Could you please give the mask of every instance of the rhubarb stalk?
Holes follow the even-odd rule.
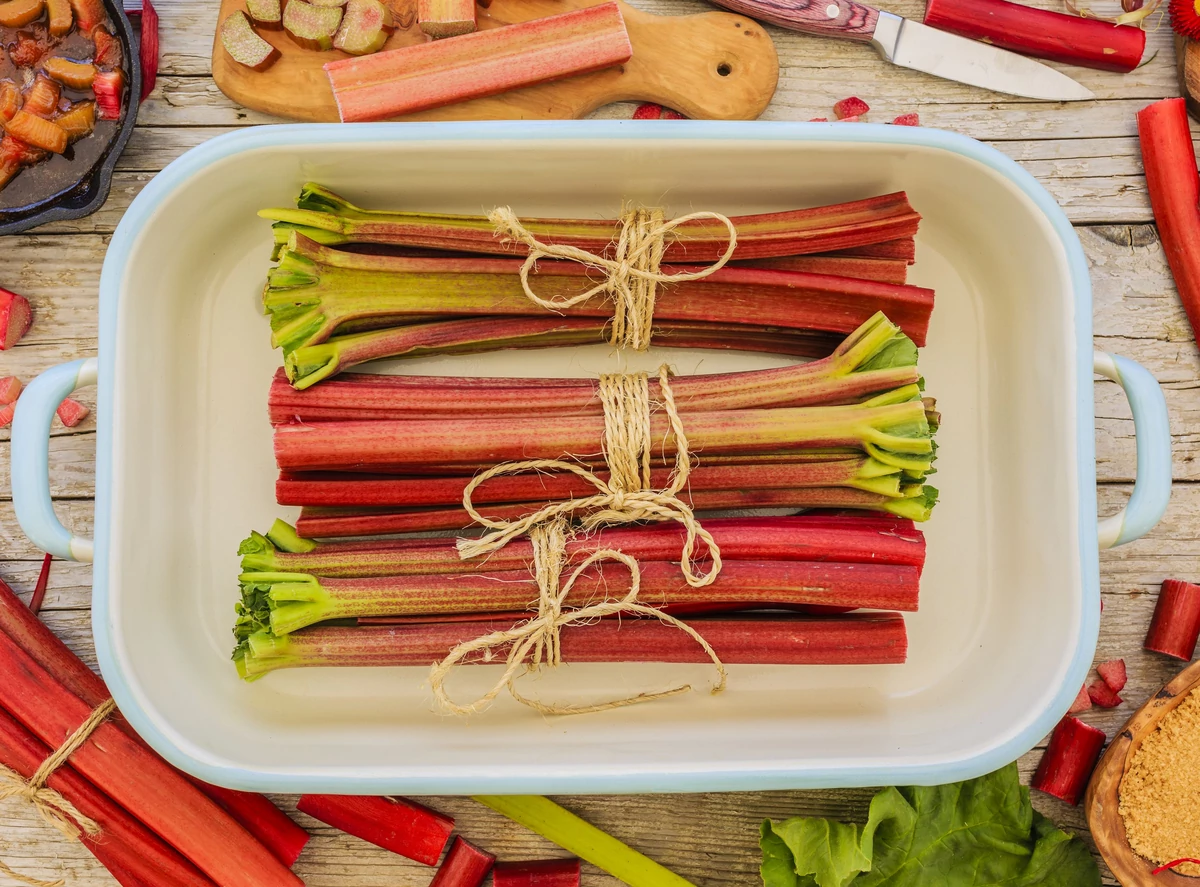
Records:
[[[463,35],[459,39],[419,44],[364,57],[332,62],[325,65],[342,122],[375,121],[619,65],[631,59],[632,50],[618,4],[609,2],[545,18]]]
[[[398,797],[319,795],[302,795],[297,806],[300,811],[338,829],[380,847],[429,866],[436,865],[449,839],[454,826],[454,820],[413,801]]]
[[[739,234],[734,260],[786,257],[842,250],[847,256],[912,261],[912,238],[921,218],[912,208],[903,191],[860,200],[799,210],[729,217]],[[494,224],[482,216],[363,209],[318,184],[306,183],[294,208],[265,209],[258,214],[275,222],[276,243],[286,243],[293,229],[327,246],[352,243],[415,247],[498,255],[527,255],[526,244],[497,236]],[[536,218],[521,217],[522,225],[540,240],[611,257],[619,223],[613,220]],[[710,263],[722,257],[729,243],[726,225],[706,218],[682,222],[664,246],[665,263]]]
[[[909,520],[893,519],[874,521],[856,517],[799,516],[771,518],[718,518],[705,521],[705,528],[712,534],[724,560],[828,561],[901,565],[922,568],[925,556],[924,536]],[[518,570],[533,561],[532,544],[526,539],[517,539],[483,559],[462,559],[452,539],[373,540],[365,542],[315,543],[305,552],[281,550],[262,534],[252,533],[239,548],[242,572],[301,572],[329,578],[358,578],[421,574],[472,572],[481,568],[492,570]],[[602,548],[612,548],[626,552],[641,561],[671,561],[678,558],[686,533],[678,524],[670,523],[639,526],[615,526],[567,541],[567,557]]]
[[[998,0],[927,0],[924,23],[930,27],[978,40],[1015,52],[1059,62],[1124,73],[1132,71],[1141,63],[1146,41],[1146,32],[1137,26],[1117,25],[1095,19]]]
[[[454,841],[449,852],[431,882],[429,887],[479,887],[487,876],[495,862],[495,857],[458,836]]]
[[[1185,99],[1175,98],[1156,102],[1141,110],[1137,115],[1138,130],[1151,206],[1164,251],[1195,338],[1200,337],[1200,201],[1200,184]]]
[[[1103,748],[1106,738],[1104,732],[1072,717],[1065,717],[1056,727],[1051,736],[1049,744],[1030,783],[1032,787],[1073,805],[1078,805]]]
[[[1163,582],[1144,645],[1146,649],[1161,653],[1185,661],[1192,660],[1200,633],[1200,586],[1180,580],[1168,579]]]
[[[220,887],[298,887],[302,882],[227,814],[162,761],[114,725],[103,722],[71,757],[71,766],[183,854]],[[57,747],[89,717],[93,709],[65,687],[18,646],[6,633],[0,636],[0,705],[48,746]]]
[[[694,887],[694,885],[545,797],[537,796],[475,796],[475,800],[531,830],[610,874],[630,887]]]
[[[305,667],[427,667],[458,645],[492,632],[511,629],[517,616],[490,621],[452,621],[403,625],[315,626],[280,637],[265,631],[253,634],[239,645],[233,657],[242,677],[251,681],[274,670]],[[907,640],[903,617],[896,613],[855,613],[841,616],[695,619],[690,621],[726,664],[785,665],[899,664],[906,660]],[[612,619],[589,625],[566,625],[559,631],[563,662],[628,662],[709,663],[709,657],[688,635],[655,619]],[[504,660],[507,650],[496,648],[489,659],[482,651],[459,664],[493,664]]]
[[[466,34],[476,30],[475,0],[419,0],[417,20],[422,31],[431,38],[438,39]]]
[[[579,887],[581,875],[580,859],[548,859],[533,861],[498,863],[493,868],[493,887]]]

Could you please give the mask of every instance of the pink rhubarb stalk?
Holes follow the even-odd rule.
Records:
[[[1031,781],[1031,787],[1051,795],[1073,805],[1077,805],[1082,797],[1105,743],[1106,737],[1104,732],[1072,717],[1066,717],[1055,727],[1048,746]]]
[[[580,859],[552,859],[532,861],[497,863],[493,869],[493,887],[579,887],[581,875]]]
[[[796,665],[899,664],[906,660],[907,639],[903,617],[896,613],[872,613],[827,617],[720,618],[691,621],[725,664]],[[237,663],[243,678],[252,679],[281,668],[336,666],[429,666],[459,644],[492,632],[512,628],[512,619],[489,622],[453,622],[398,626],[314,627],[277,638],[265,632],[252,636],[239,652]],[[568,625],[561,630],[561,649],[564,662],[626,662],[709,663],[708,655],[688,635],[655,619],[612,619],[589,625]],[[497,648],[490,659],[480,653],[463,661],[467,664],[485,664],[503,660],[506,651]]]
[[[454,820],[418,803],[399,797],[319,795],[302,795],[297,806],[300,811],[338,829],[380,847],[429,866],[436,865],[454,827]]]
[[[609,2],[545,18],[463,35],[456,39],[422,44],[325,64],[342,122],[376,121],[624,64],[632,57],[632,47],[617,3]]]

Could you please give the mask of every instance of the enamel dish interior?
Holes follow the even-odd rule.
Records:
[[[211,781],[257,789],[359,792],[602,792],[776,788],[948,781],[987,772],[1030,748],[1068,706],[1062,687],[1078,686],[1095,647],[1097,591],[1090,362],[1090,300],[1078,245],[1058,212],[1031,179],[990,149],[949,134],[895,127],[685,124],[668,127],[572,124],[520,124],[274,127],[216,140],[190,153],[150,184],[123,222],[104,270],[95,629],[102,668],[129,720],[172,762]],[[229,657],[240,539],[288,511],[273,504],[275,471],[265,402],[269,379],[280,361],[256,304],[269,263],[271,233],[255,210],[290,203],[304,180],[318,181],[365,205],[476,212],[504,203],[525,215],[614,216],[623,198],[664,204],[671,215],[702,208],[731,214],[785,209],[905,190],[923,217],[912,283],[937,288],[937,304],[921,367],[944,417],[935,482],[943,496],[931,523],[919,614],[908,614],[909,662],[901,667],[731,667],[728,691],[711,696],[712,669],[697,665],[573,665],[523,684],[547,699],[596,700],[689,682],[697,691],[675,699],[582,717],[545,719],[507,699],[468,721],[434,713],[425,668],[284,670],[251,685],[239,681]],[[627,360],[597,346],[412,361],[388,369],[423,374],[570,376],[671,362],[683,374],[779,366],[780,358],[661,349]],[[496,680],[496,667],[460,668],[450,687],[459,698],[473,698]]]

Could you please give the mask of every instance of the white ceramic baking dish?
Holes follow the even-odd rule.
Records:
[[[60,555],[88,559],[94,548],[58,525],[48,498],[46,441],[52,409],[73,387],[100,379],[93,626],[100,665],[120,708],[142,735],[173,763],[214,783],[259,790],[423,793],[729,790],[943,782],[982,774],[1020,755],[1046,734],[1074,697],[1094,654],[1099,612],[1090,293],[1084,254],[1067,220],[1042,188],[1014,163],[979,143],[945,132],[889,126],[738,123],[567,122],[265,127],[222,136],[187,153],[153,180],[131,206],[113,239],[102,274],[100,358],[59,366],[30,386],[17,411],[13,450],[16,507],[23,527],[39,545]],[[537,681],[545,697],[595,698],[689,681],[701,691],[650,705],[573,718],[546,719],[509,701],[467,721],[434,714],[424,669],[299,670],[244,685],[229,660],[238,541],[278,515],[265,393],[277,360],[256,303],[268,262],[270,232],[255,210],[290,203],[304,180],[318,180],[361,203],[467,212],[507,203],[527,215],[615,214],[622,199],[734,213],[783,209],[905,189],[923,217],[913,281],[936,288],[938,303],[921,365],[946,421],[938,436],[940,504],[928,529],[929,551],[920,612],[910,617],[910,662],[888,667],[734,667],[724,695],[702,692],[711,674],[701,666],[574,665]],[[1096,368],[1127,386],[1137,425],[1139,481],[1127,510],[1099,524],[1100,545],[1129,541],[1154,526],[1169,495],[1169,442],[1163,397],[1148,372],[1102,354]],[[619,356],[597,347],[410,362],[403,369],[423,373],[576,375],[619,366]],[[640,356],[631,363],[651,369],[664,358],[686,373],[772,365],[776,358],[670,351]],[[494,680],[493,668],[478,667],[454,678],[463,698]]]

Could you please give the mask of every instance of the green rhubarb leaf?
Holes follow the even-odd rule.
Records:
[[[820,818],[797,817],[777,824],[768,820],[763,823],[760,841],[764,855],[762,876],[767,887],[800,887],[811,884],[817,887],[846,887],[861,873],[870,870],[874,825],[870,820],[861,835],[858,825]]]
[[[918,358],[918,349],[909,337],[898,330],[895,334],[878,350],[860,364],[856,371],[861,372],[917,366]]]
[[[887,788],[875,795],[857,847],[867,862],[846,880],[833,880],[849,870],[846,842],[823,844],[817,841],[768,840],[766,826],[763,830],[763,880],[766,887],[800,887],[808,884],[859,887],[1000,887],[1098,887],[1100,875],[1090,851],[1080,839],[1057,829],[1049,820],[1032,810],[1027,789],[1019,784],[1015,763],[981,778],[942,786]],[[819,834],[810,823],[828,821],[801,818],[781,824]],[[816,871],[811,882],[801,879]],[[772,835],[782,828],[773,824]],[[790,870],[785,854],[792,856]]]

